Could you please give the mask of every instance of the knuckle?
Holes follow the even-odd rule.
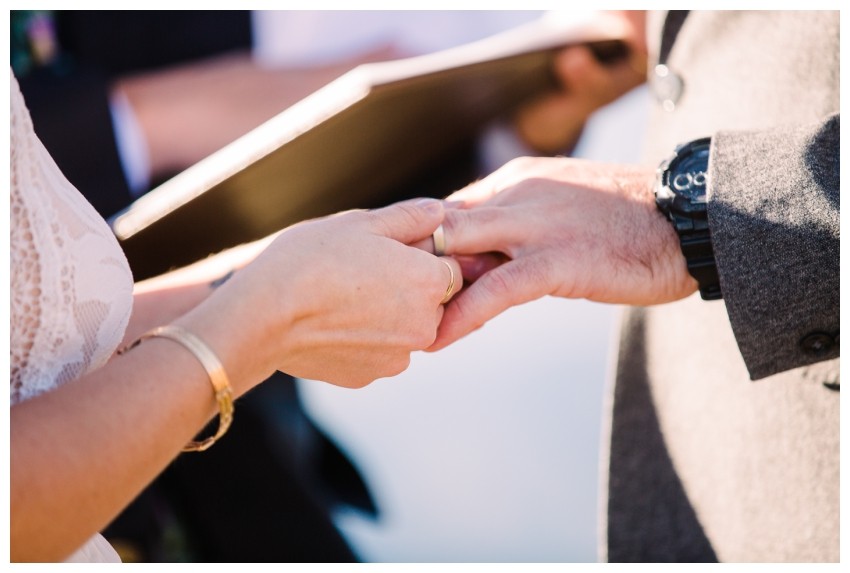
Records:
[[[482,285],[486,290],[490,296],[497,299],[501,299],[506,296],[510,296],[513,290],[514,278],[516,275],[515,267],[506,267],[490,274],[487,281]]]
[[[437,333],[436,326],[432,328],[421,328],[414,338],[412,346],[414,350],[421,350],[431,346],[436,339]]]
[[[522,281],[533,286],[538,290],[544,289],[551,284],[554,271],[554,264],[550,258],[545,256],[527,260],[525,264],[519,265],[515,268],[510,269],[513,274],[516,282]]]
[[[383,235],[387,235],[392,231],[392,227],[385,217],[376,212],[367,212],[368,224],[377,234]]]
[[[420,211],[417,210],[413,205],[405,203],[401,203],[391,206],[389,209],[396,211],[394,218],[399,220],[395,222],[401,227],[406,228],[418,226],[420,220],[419,215]]]
[[[411,361],[409,353],[402,353],[387,362],[387,366],[385,376],[388,377],[395,376],[407,370]]]

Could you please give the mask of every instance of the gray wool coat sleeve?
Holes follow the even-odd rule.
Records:
[[[839,249],[840,227],[839,191],[840,173],[839,149],[840,115],[833,114],[816,123],[758,131],[720,131],[713,136],[709,168],[709,220],[722,291],[733,331],[752,379],[764,378],[779,372],[839,356]]]
[[[681,82],[674,108],[653,106],[645,157],[657,161],[669,155],[676,144],[707,136],[714,138],[709,163],[708,214],[724,302],[705,302],[726,309],[734,336],[751,379],[759,379],[838,356],[839,246],[840,19],[837,11],[723,11],[690,11],[685,18],[667,18],[665,13],[652,13],[649,18],[650,61],[657,62],[667,53],[664,63]],[[650,72],[650,90],[660,100],[670,86]],[[679,21],[679,28],[667,24]]]
[[[608,441],[603,451],[602,558],[614,562],[819,562],[840,560],[840,370],[838,355],[839,299],[839,203],[840,17],[836,11],[690,11],[675,37],[661,33],[671,21],[664,12],[648,15],[651,54],[661,54],[661,37],[674,38],[665,64],[682,85],[675,106],[661,106],[665,79],[649,82],[654,97],[644,155],[653,164],[670,155],[676,144],[711,135],[708,180],[708,214],[724,301],[704,301],[697,294],[669,304],[624,309],[617,367],[608,394]]]

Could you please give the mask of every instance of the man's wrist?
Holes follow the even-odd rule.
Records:
[[[668,219],[678,238],[688,271],[698,283],[701,296],[705,300],[716,300],[722,298],[707,216],[708,184],[707,178],[710,146],[710,138],[703,138],[677,146],[673,155],[659,164],[654,192],[658,209]]]

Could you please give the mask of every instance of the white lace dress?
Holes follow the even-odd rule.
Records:
[[[11,75],[11,159],[10,166],[11,250],[10,401],[12,405],[71,381],[103,365],[121,342],[131,311],[133,280],[126,258],[105,221],[62,174],[36,135],[17,82]],[[70,561],[118,561],[118,555],[102,537],[97,535],[71,557]]]

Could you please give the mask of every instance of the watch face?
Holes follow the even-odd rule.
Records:
[[[709,147],[705,146],[694,150],[683,158],[669,171],[667,184],[676,194],[696,203],[705,202],[706,198],[706,172],[709,154]]]

